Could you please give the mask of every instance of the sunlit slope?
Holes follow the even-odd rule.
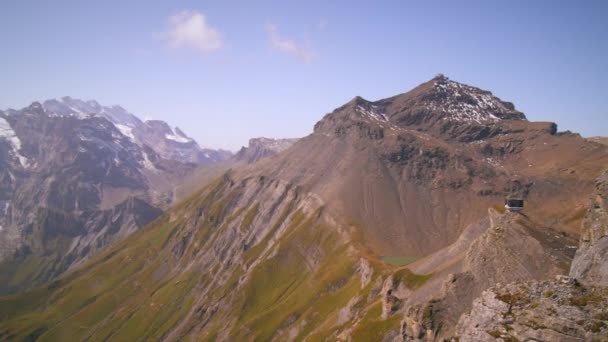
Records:
[[[84,339],[97,340],[139,340],[164,338],[174,340],[189,336],[195,339],[258,340],[293,338],[300,336],[329,336],[361,319],[360,329],[352,333],[370,334],[363,326],[375,326],[383,336],[387,330],[399,330],[399,320],[381,315],[382,300],[379,292],[391,270],[385,268],[376,257],[366,254],[354,237],[354,228],[342,227],[325,215],[319,199],[283,182],[251,178],[238,181],[225,175],[143,230],[100,255],[82,268],[40,289],[24,294],[0,299],[0,339],[38,338],[43,341]],[[402,270],[397,285],[414,288],[423,284],[427,278]]]

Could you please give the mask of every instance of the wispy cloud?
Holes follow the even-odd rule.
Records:
[[[223,45],[223,39],[221,34],[217,29],[210,26],[204,14],[196,11],[189,10],[184,10],[168,18],[169,29],[158,36],[167,43],[167,45],[173,48],[184,48],[191,49],[206,53],[215,51],[221,49]]]
[[[277,26],[272,24],[268,24],[266,28],[269,35],[270,43],[271,47],[282,52],[292,55],[298,59],[303,62],[311,62],[316,56],[310,48],[302,46],[302,45],[291,39],[284,37],[280,34]]]
[[[328,23],[327,19],[323,18],[321,18],[318,23],[318,29],[321,30],[325,30],[327,28],[328,24]]]

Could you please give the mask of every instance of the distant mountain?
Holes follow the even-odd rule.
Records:
[[[281,152],[285,150],[295,143],[299,139],[276,139],[260,137],[260,138],[251,138],[247,147],[243,147],[235,154],[235,160],[244,161],[248,163],[252,163],[267,157]]]
[[[230,156],[226,152],[201,149],[196,142],[177,129],[173,129],[161,121],[144,122],[119,106],[105,107],[94,101],[82,101],[66,97],[61,99],[36,102],[21,110],[0,111],[0,293],[12,292],[47,281],[86,259],[108,244],[120,240],[156,218],[175,201],[175,189],[182,179],[193,172],[197,163],[206,165],[220,161]]]
[[[567,132],[559,132],[552,122],[531,122],[511,104],[484,90],[438,76],[405,93],[374,102],[357,97],[326,115],[314,126],[314,131],[281,152],[249,164],[247,156],[140,232],[113,246],[68,275],[34,291],[0,299],[0,333],[13,339],[39,338],[43,340],[71,339],[269,341],[437,341],[463,335],[462,341],[492,340],[517,330],[533,338],[578,338],[583,330],[566,324],[560,335],[551,335],[525,316],[508,316],[512,312],[533,312],[521,299],[531,298],[545,314],[553,304],[553,294],[537,293],[558,275],[568,274],[576,257],[588,279],[603,279],[603,270],[591,261],[604,250],[603,239],[581,239],[581,253],[576,252],[580,236],[594,236],[605,226],[604,199],[589,205],[589,196],[605,190],[600,177],[608,165],[608,147]],[[573,304],[564,321],[580,324],[571,318],[602,320],[603,292],[594,290],[584,283],[569,296],[566,289],[555,296],[580,304],[595,301],[579,313]],[[488,296],[490,289],[514,282],[537,284],[510,295]],[[503,204],[507,196],[526,200],[523,212],[507,212]],[[606,336],[608,328],[598,323],[592,326],[583,321],[586,336]],[[489,309],[505,309],[496,321],[482,321]],[[502,330],[478,331],[482,325]],[[506,303],[484,302],[490,297]]]
[[[84,118],[92,115],[107,118],[126,137],[136,144],[141,146],[148,145],[164,159],[174,160],[199,164],[210,164],[224,160],[230,157],[232,153],[228,151],[202,148],[193,140],[176,127],[172,128],[166,122],[159,120],[149,120],[143,121],[119,106],[106,107],[101,105],[95,101],[84,101],[68,97],[44,101],[42,105],[45,110],[59,116],[70,116]]]

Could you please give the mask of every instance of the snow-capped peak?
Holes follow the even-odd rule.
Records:
[[[432,90],[439,96],[434,96],[430,97],[429,106],[432,110],[444,112],[450,114],[444,119],[465,122],[486,123],[495,122],[505,119],[522,118],[523,114],[517,112],[511,104],[502,101],[496,97],[490,92],[464,84],[453,81],[441,74],[433,79]]]

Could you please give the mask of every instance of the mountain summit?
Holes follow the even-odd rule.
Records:
[[[513,104],[502,100],[494,96],[491,92],[453,81],[441,74],[434,78],[403,94],[373,102],[357,97],[335,111],[318,123],[315,129],[322,129],[326,125],[342,121],[347,118],[357,121],[372,122],[393,131],[400,128],[414,129],[438,135],[444,138],[449,137],[463,139],[471,139],[470,134],[481,131],[488,132],[497,130],[492,127],[497,126],[509,125],[504,121],[527,121],[524,114],[516,110]]]
[[[404,94],[384,100],[378,103],[389,111],[397,113],[394,118],[397,123],[410,124],[417,121],[413,118],[420,111],[425,111],[431,114],[437,115],[439,120],[464,122],[481,124],[503,120],[526,120],[525,115],[516,110],[512,103],[503,101],[496,97],[490,92],[451,80],[444,75],[440,75]]]

